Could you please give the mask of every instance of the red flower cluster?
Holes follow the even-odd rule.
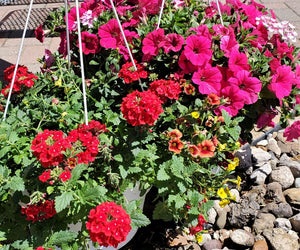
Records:
[[[66,140],[64,139],[64,135],[62,131],[53,131],[45,129],[44,132],[40,133],[36,136],[32,142],[31,148],[33,151],[33,153],[41,163],[43,167],[57,166],[58,165],[63,161],[64,156],[62,152],[71,147],[70,143]]]
[[[134,69],[133,64],[132,62],[128,62],[124,64],[123,64],[118,76],[124,79],[125,83],[132,83],[130,82],[136,81],[141,78],[147,78],[147,71],[144,70],[144,67],[138,64],[136,64],[137,70],[137,71]],[[136,63],[136,61],[134,62]]]
[[[46,249],[41,246],[40,245],[37,249],[36,247],[36,250],[53,250],[51,249]]]
[[[91,210],[89,216],[89,220],[86,224],[86,226],[89,231],[90,236],[92,241],[97,242],[102,246],[106,247],[111,246],[117,247],[119,243],[124,241],[131,229],[131,221],[129,216],[123,208],[119,205],[117,205],[113,202],[106,202],[97,206],[96,208]]]
[[[154,123],[158,118],[163,111],[160,98],[155,94],[151,91],[148,90],[143,92],[135,91],[127,95],[123,100],[121,106],[121,110],[125,119],[127,120],[127,122],[134,126],[147,124],[150,125],[154,125]]]
[[[28,87],[32,87],[34,84],[34,79],[37,79],[38,77],[32,73],[28,73],[28,68],[20,65],[17,70],[15,79],[13,87],[12,93],[16,93],[20,91],[23,84],[24,85]],[[9,67],[4,71],[4,80],[10,83],[5,87],[5,88],[1,90],[1,92],[4,96],[8,96],[11,85],[11,81],[12,81],[15,68],[15,65],[13,65]]]
[[[46,201],[38,203],[39,204],[31,204],[26,207],[22,207],[21,209],[21,213],[27,216],[26,219],[27,220],[32,220],[32,223],[53,217],[56,213],[55,208],[55,204],[54,200],[46,200]]]
[[[160,97],[163,102],[166,102],[168,97],[170,99],[174,99],[178,100],[179,96],[180,93],[182,92],[181,89],[180,85],[178,81],[169,80],[165,80],[161,79],[162,80],[157,80],[151,83],[150,87],[149,89],[155,93],[156,93],[156,95]]]
[[[67,170],[63,171],[59,176],[59,179],[64,182],[70,179],[71,177],[71,172]]]
[[[208,223],[207,222],[202,215],[199,215],[198,219],[198,223],[196,227],[192,227],[188,230],[190,230],[190,234],[193,235],[194,235],[199,232],[203,230],[203,227],[204,223]]]

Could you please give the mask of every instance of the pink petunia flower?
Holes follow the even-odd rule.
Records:
[[[248,41],[255,47],[259,48],[261,50],[266,43],[267,43],[268,39],[268,31],[265,26],[261,23],[260,22],[256,29],[254,29],[252,33],[248,34],[246,37],[255,36],[257,37]]]
[[[84,31],[81,33],[82,43],[82,52],[86,55],[90,54],[94,54],[100,51],[99,43],[97,35],[89,33],[90,32]],[[79,42],[77,42],[77,46],[79,47]]]
[[[184,43],[184,39],[181,35],[173,33],[172,34],[168,34],[165,40],[161,42],[160,46],[162,46],[165,52],[165,53],[169,53],[171,51],[176,52],[180,51]]]
[[[142,43],[143,43],[142,52],[149,55],[156,56],[159,52],[159,48],[162,47],[162,42],[166,40],[165,39],[164,30],[160,28],[161,29],[154,30],[154,31],[147,34]]]
[[[298,139],[300,136],[300,120],[299,120],[297,121],[296,121],[290,126],[285,129],[283,136],[288,138],[285,140],[289,141],[292,141],[294,139]]]
[[[218,68],[217,67],[213,67],[209,64],[204,68],[199,68],[197,72],[194,72],[192,79],[193,82],[199,86],[199,92],[202,94],[209,94],[213,93],[216,94],[220,92],[221,86],[222,75]]]
[[[207,37],[194,35],[190,35],[186,40],[186,45],[184,49],[184,53],[187,59],[191,61],[191,63],[195,65],[196,66],[202,66],[206,64],[211,58],[212,57],[211,42]]]
[[[45,60],[47,68],[50,68],[53,64],[55,60],[55,58],[52,54],[50,50],[46,49],[45,50]]]
[[[241,52],[241,53],[237,51],[232,51],[232,52],[229,59],[228,64],[229,69],[234,72],[237,72],[241,70],[245,70],[249,71],[251,68],[252,67],[248,64],[248,60],[247,55]]]
[[[188,32],[193,31],[195,31],[197,36],[201,36],[206,37],[210,40],[211,40],[212,36],[207,26],[208,25],[199,25],[199,26],[192,28],[189,29]]]
[[[100,45],[105,48],[118,49],[116,48],[123,44],[123,42],[122,35],[116,19],[110,19],[107,23],[99,27],[98,32],[98,33],[100,40]]]
[[[234,51],[238,51],[239,49],[239,45],[236,39],[233,28],[230,26],[228,27],[229,33],[229,34],[222,37],[221,39],[221,43],[220,47],[223,52],[224,50],[224,54],[226,57],[230,57],[232,52]]]
[[[283,65],[283,66],[278,67],[275,74],[273,75],[271,83],[268,85],[268,89],[274,93],[279,100],[290,94],[292,88],[292,84],[294,77],[294,75],[292,71],[290,66]]]
[[[159,13],[162,4],[162,0],[150,0],[152,1],[146,0],[139,0],[138,3],[139,10],[140,9],[144,9],[146,14],[149,14],[154,15],[158,13]]]
[[[261,90],[262,85],[260,80],[258,78],[250,76],[250,72],[245,70],[239,70],[234,77],[229,78],[228,82],[239,87],[240,91],[239,90],[240,95],[244,98],[244,103],[247,104],[251,104],[255,103],[258,99],[258,94]]]
[[[298,63],[296,67],[295,73],[294,76],[295,74],[293,81],[293,85],[297,86],[295,87],[300,89],[300,66]]]
[[[182,70],[184,74],[187,74],[192,73],[196,71],[198,67],[192,64],[187,58],[184,53],[181,53],[180,57],[179,58],[178,64],[179,66]]]
[[[275,110],[273,109],[265,112],[260,115],[257,121],[257,127],[258,129],[266,127],[266,126],[273,127],[275,126],[275,123],[271,120],[279,113]]]
[[[42,44],[44,42],[45,36],[45,32],[43,31],[42,24],[41,24],[36,28],[35,32],[35,36],[37,40],[38,39]]]
[[[70,31],[76,31],[77,29],[77,20],[76,7],[72,7],[74,8],[71,8],[68,14],[68,27]],[[80,19],[82,16],[86,11],[86,10],[82,8],[78,8],[79,14]]]

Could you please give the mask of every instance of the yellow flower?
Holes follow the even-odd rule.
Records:
[[[231,164],[228,164],[227,169],[228,171],[232,171],[235,170],[236,167],[233,163],[229,163]]]
[[[230,200],[225,199],[219,202],[220,207],[223,207],[230,203]]]
[[[61,87],[62,85],[62,81],[60,77],[54,84],[56,86]]]
[[[191,116],[196,119],[200,117],[200,114],[196,111],[192,112],[191,111]]]
[[[224,189],[225,188],[220,188],[217,192],[218,196],[222,199],[226,199],[228,197]]]
[[[67,112],[63,112],[62,115],[62,117],[65,117],[68,113]]]
[[[237,141],[235,144],[236,144],[236,146],[240,148],[241,145],[240,142]]]
[[[222,144],[219,143],[219,151],[222,151],[226,149],[227,144],[226,143]]]
[[[239,158],[235,157],[233,161],[230,161],[232,162],[228,165],[227,169],[228,171],[232,171],[236,169],[235,168],[239,165]]]
[[[203,240],[203,235],[201,234],[197,234],[199,233],[195,234],[195,238],[197,242],[197,243],[201,243]]]

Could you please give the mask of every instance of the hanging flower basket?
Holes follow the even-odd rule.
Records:
[[[45,56],[40,59],[42,72],[35,74],[28,72],[27,66],[10,67],[4,73],[0,102],[0,108],[4,113],[4,118],[0,125],[0,215],[0,239],[3,249],[85,249],[101,247],[119,247],[133,231],[150,223],[150,219],[172,221],[196,239],[200,239],[207,217],[207,212],[213,205],[215,199],[220,199],[220,207],[236,200],[229,190],[229,183],[239,189],[240,177],[232,175],[240,162],[233,155],[241,145],[251,141],[251,130],[274,126],[272,119],[280,113],[281,127],[288,127],[287,120],[299,115],[300,107],[300,78],[299,49],[292,45],[296,38],[295,27],[288,23],[277,21],[273,12],[252,0],[244,2],[229,0],[224,5],[218,2],[204,3],[200,1],[160,1],[128,0],[106,1],[86,0],[79,6],[60,10],[51,14],[51,18],[36,30],[37,39],[43,42],[45,33],[60,36],[61,42],[57,51],[45,50]],[[142,210],[143,198],[129,200],[124,193],[138,184],[141,197],[152,187],[156,192],[152,217],[147,219]],[[289,141],[300,136],[299,120],[287,128],[285,135]],[[76,230],[70,230],[70,225],[79,225]]]

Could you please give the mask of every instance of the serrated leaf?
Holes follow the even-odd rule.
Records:
[[[12,143],[16,142],[18,139],[18,134],[14,131],[12,131],[9,136],[9,141]]]
[[[113,157],[115,161],[122,162],[123,162],[123,158],[121,154],[116,154],[118,155],[114,155],[114,157]]]
[[[157,175],[157,180],[163,181],[171,179],[170,178],[170,177],[166,172],[164,167],[162,167],[158,170]]]
[[[78,180],[81,176],[82,172],[86,169],[87,169],[87,165],[85,164],[79,164],[73,169],[72,170],[72,174],[69,182],[72,183]]]
[[[62,193],[59,197],[58,195],[55,199],[55,209],[57,213],[61,212],[63,210],[68,206],[69,206],[71,202],[73,199],[73,192],[66,192]]]
[[[168,199],[168,203],[170,206],[174,205],[175,209],[178,209],[183,207],[186,203],[186,201],[182,198],[183,197],[179,194],[175,195],[169,195]]]
[[[101,197],[103,198],[107,191],[104,187],[97,185],[99,186],[91,187],[83,191],[82,192],[81,194],[84,200],[89,201],[93,201],[101,199]]]
[[[122,165],[119,165],[119,169],[121,177],[124,179],[127,177],[127,172]]]
[[[239,126],[235,126],[237,127],[229,128],[227,126],[226,130],[235,141],[236,141],[238,140],[240,136],[241,128]]]
[[[199,202],[201,202],[204,198],[205,197],[196,191],[194,191],[191,193],[190,200],[192,206],[196,206],[196,208],[199,204]]]
[[[177,185],[181,193],[184,193],[186,191],[186,187],[182,182],[178,182]]]
[[[51,195],[49,194],[53,193],[54,189],[54,187],[52,186],[48,186],[46,190],[48,195]]]
[[[149,219],[143,214],[141,213],[134,213],[130,215],[131,223],[132,228],[135,229],[138,227],[146,226],[150,224],[151,223]]]
[[[167,205],[160,201],[156,204],[155,208],[153,212],[153,219],[156,220],[161,219],[165,221],[170,221],[174,218],[173,217],[169,210]]]
[[[0,158],[5,157],[3,156],[7,156],[6,155],[11,149],[11,148],[7,146],[3,148],[0,150]]]
[[[212,200],[210,200],[206,202],[201,204],[201,211],[205,212],[203,213],[206,214],[208,210],[212,208],[214,204],[214,201]]]
[[[15,191],[24,191],[25,189],[25,187],[24,182],[22,178],[18,176],[13,176],[10,180],[6,185],[6,187],[7,187]]]
[[[29,246],[28,240],[22,241],[23,240],[19,240],[15,241],[12,245],[15,249],[24,250],[28,250]]]
[[[68,231],[60,231],[58,232],[54,232],[56,233],[52,234],[48,242],[49,245],[59,245],[70,242],[75,240],[77,236],[77,234],[76,232]]]
[[[226,125],[230,125],[231,121],[231,117],[228,112],[226,112],[223,108],[222,111],[222,115],[224,119],[224,121]]]

